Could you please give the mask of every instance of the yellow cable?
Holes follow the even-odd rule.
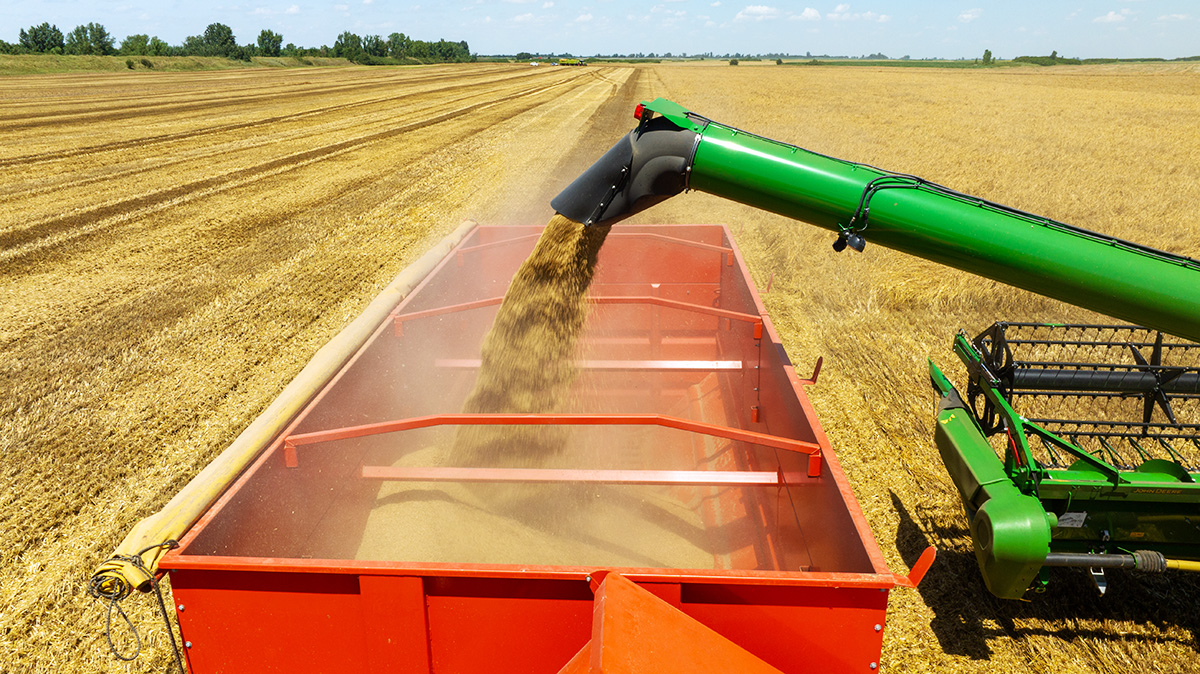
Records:
[[[1200,572],[1200,561],[1166,559],[1166,564],[1168,569],[1173,569],[1192,572]]]

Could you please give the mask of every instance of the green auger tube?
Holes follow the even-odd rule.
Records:
[[[869,241],[1184,338],[1200,342],[1200,261],[1109,237],[954,191],[919,178],[833,158],[759,136],[701,117],[670,101],[661,98],[638,106],[639,125],[550,203],[559,213],[586,224],[617,220],[688,188],[703,191],[810,223],[839,233],[834,248],[862,250]]]

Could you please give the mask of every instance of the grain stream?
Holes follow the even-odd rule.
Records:
[[[572,358],[587,315],[586,292],[592,280],[598,252],[610,228],[606,226],[588,227],[557,214],[548,223],[532,252],[516,273],[482,347],[482,362],[475,388],[463,406],[464,413],[546,413],[558,410],[577,371]],[[451,457],[455,465],[532,467],[561,452],[567,439],[564,426],[462,426]],[[517,498],[521,489],[505,490],[508,497]]]

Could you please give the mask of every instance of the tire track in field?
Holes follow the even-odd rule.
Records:
[[[268,136],[260,136],[258,140],[241,144],[231,150],[228,146],[214,146],[206,151],[194,152],[174,160],[158,161],[151,167],[142,166],[74,179],[67,177],[61,182],[39,180],[39,186],[28,188],[20,184],[0,187],[0,203],[15,199],[22,199],[48,193],[140,175],[161,173],[164,169],[230,153],[246,151],[308,135],[319,135],[315,131],[318,127],[307,127],[300,130]],[[406,106],[386,111],[392,116],[423,104],[425,98],[440,97],[456,91],[477,89],[482,83],[476,82],[371,99],[365,101],[324,107],[310,111],[172,134],[164,134],[160,143],[173,142],[241,129],[302,120],[306,118],[392,102],[402,102]],[[140,140],[129,140],[101,146],[107,151],[148,145]],[[353,118],[322,123],[320,133],[329,132],[331,126],[363,126]],[[80,150],[63,150],[55,160],[93,153],[91,149],[85,148]],[[489,80],[483,84],[511,84],[510,77],[499,80]],[[458,101],[477,96],[478,92],[452,99]],[[0,168],[9,162],[0,161]],[[388,123],[384,120],[377,123]]]
[[[549,85],[527,88],[505,96],[489,99],[382,131],[270,160],[256,165],[105,205],[46,220],[18,231],[0,233],[0,276],[14,276],[23,273],[51,252],[65,244],[90,237],[114,224],[142,217],[151,213],[253,182],[261,178],[292,170],[398,136],[511,100],[540,94],[569,84],[590,75],[583,73]]]
[[[315,115],[340,111],[377,104],[432,92],[421,91],[409,92],[317,108],[296,113],[171,133],[81,147],[74,147],[1,159],[0,166],[27,165],[91,154],[133,148],[142,148],[153,145],[183,140],[207,134],[222,133],[298,120]],[[424,84],[448,80],[462,82],[462,74],[455,73],[414,79],[394,80],[367,87],[341,87],[337,89],[360,90],[369,90],[413,84],[410,90]],[[488,83],[500,83],[534,75],[517,75],[511,77],[489,78],[434,90],[432,91],[448,91],[473,87]],[[150,115],[156,115],[165,109],[143,107],[142,111]],[[305,99],[314,97],[306,91],[288,99]],[[277,93],[274,100],[280,100]]]
[[[257,103],[276,104],[283,101],[300,100],[375,89],[385,89],[396,85],[395,75],[384,76],[356,80],[349,83],[339,82],[324,86],[280,91],[281,87],[269,88],[258,87],[230,94],[228,88],[205,89],[170,95],[174,98],[184,97],[185,101],[156,106],[161,99],[139,102],[135,104],[79,112],[57,109],[42,114],[25,112],[0,117],[0,122],[13,121],[28,123],[0,124],[0,128],[15,129],[113,121],[141,116],[168,115],[195,110],[208,111],[214,108],[239,107]],[[449,79],[486,78],[499,72],[517,73],[513,77],[536,77],[539,73],[494,68],[481,73],[472,73],[465,76],[460,72],[441,72],[416,75],[412,79],[420,81],[435,81]],[[283,82],[282,87],[292,88],[300,85]]]
[[[142,287],[134,297],[118,297],[115,303],[93,307],[85,323],[70,321],[64,326],[52,329],[50,338],[44,331],[29,331],[25,336],[3,342],[4,357],[0,359],[0,380],[22,377],[18,370],[6,368],[5,363],[35,362],[40,359],[60,360],[52,354],[62,350],[64,361],[78,350],[78,344],[88,342],[91,335],[105,335],[105,339],[89,350],[89,358],[96,358],[118,345],[127,346],[128,336],[155,332],[187,312],[176,308],[203,301],[203,296],[215,288],[198,287],[179,292],[179,283],[206,283],[184,263],[180,273],[152,286]],[[247,245],[244,250],[216,258],[206,258],[202,266],[221,270],[218,276],[226,278],[239,269],[252,276],[253,267],[272,264],[288,257],[294,249]],[[274,230],[262,230],[259,217],[251,217],[220,228],[218,233],[221,240],[259,237],[272,234]],[[504,123],[529,110],[527,106],[505,111],[477,127],[462,132],[452,140],[457,144],[496,125]],[[321,195],[321,204],[345,201],[358,204],[362,199],[352,196],[377,188],[373,183],[353,184],[334,193]],[[65,379],[61,376],[41,380],[36,387],[24,386],[25,393],[35,392],[34,398],[45,398],[62,387]],[[313,205],[306,203],[270,213],[271,221],[287,223],[311,210]],[[11,416],[23,403],[17,398],[0,399],[0,419]],[[495,105],[520,96],[510,96],[487,102]],[[147,298],[153,300],[154,312],[144,310]],[[462,116],[449,113],[441,116],[446,119]],[[476,112],[490,106],[483,104],[474,107]],[[409,190],[429,189],[415,184]],[[378,195],[369,201],[379,201]],[[0,522],[4,512],[0,508]],[[424,120],[427,127],[431,120]]]
[[[263,91],[272,87],[279,94],[279,87],[307,86],[306,91],[322,93],[347,87],[347,79],[337,79],[329,68],[315,71],[311,70],[270,73],[276,80],[242,80],[235,71],[227,71],[201,78],[195,77],[176,82],[176,88],[155,94],[154,101],[162,102],[200,98],[216,94],[229,95],[235,92],[246,94]],[[47,105],[65,104],[84,99],[96,110],[115,110],[132,106],[128,95],[95,96],[88,93],[96,89],[105,90],[111,87],[110,80],[94,79],[98,72],[87,77],[82,84],[89,84],[61,92],[66,85],[45,88],[59,95],[50,98],[31,96],[26,99],[31,102],[9,105],[11,109],[24,112],[6,115],[1,119],[20,119],[30,116],[30,109],[34,115],[53,114],[44,110]],[[353,81],[365,84],[379,83],[395,75],[384,72],[368,77],[355,77]],[[27,92],[17,84],[14,86],[0,86],[0,97],[9,92]],[[427,73],[413,74],[422,77],[446,71],[434,67]],[[176,72],[176,76],[201,75],[200,71],[190,73]],[[291,80],[290,77],[310,79]],[[481,67],[481,73],[490,71]],[[320,84],[313,84],[314,80],[320,80]],[[117,73],[104,73],[111,76]]]
[[[403,113],[409,109],[423,105],[423,100],[430,97],[437,97],[449,91],[460,89],[476,89],[466,95],[451,99],[438,101],[442,106],[490,94],[491,90],[478,91],[482,86],[499,87],[513,83],[506,79],[498,82],[492,81],[481,84],[469,85],[465,87],[450,87],[435,91],[413,94],[407,97],[414,102],[403,110],[390,111],[393,117],[398,113]],[[87,209],[82,212],[78,212],[66,217],[73,221],[81,217],[103,217],[114,210],[121,210],[123,203],[127,208],[130,204],[135,206],[146,198],[153,198],[157,194],[166,194],[164,191],[128,199]],[[0,245],[14,246],[37,237],[37,232],[30,229],[51,225],[65,218],[52,218],[19,230],[13,230],[0,235]],[[194,155],[175,163],[181,163],[185,161],[193,161],[198,158],[227,155],[270,144],[275,141],[268,138],[265,142],[248,145],[242,145],[233,149],[226,147],[218,148],[214,151],[198,157]],[[169,193],[176,193],[187,190],[207,187],[213,180],[209,179],[201,183],[191,182],[171,189]],[[82,180],[90,182],[102,182],[107,180],[114,179],[127,172],[121,174],[111,173]],[[339,124],[355,126],[360,128],[366,124],[352,120],[339,120]],[[169,164],[158,164],[152,169],[143,169],[133,172],[158,172]],[[51,185],[43,190],[56,190],[61,189],[65,186],[61,184]],[[390,119],[382,119],[376,122],[375,126],[392,123]],[[321,152],[321,148],[317,148],[307,153]],[[329,133],[329,129],[324,129],[320,133]],[[537,93],[532,88],[527,92]],[[386,137],[390,134],[384,133],[381,137]],[[308,133],[315,136],[319,134]],[[561,80],[566,82],[571,80]],[[298,136],[293,134],[293,138]]]
[[[75,344],[75,340],[68,339],[64,342],[56,338],[61,328],[51,330],[56,337],[50,343],[31,350],[26,347],[38,340],[46,337],[42,331],[25,331],[23,336],[13,336],[6,339],[0,337],[0,380],[5,379],[4,364],[7,357],[13,357],[17,361],[36,358],[43,350],[57,348],[61,344]],[[241,219],[235,219],[201,236],[216,237],[203,244],[192,244],[193,248],[200,250],[225,250],[224,241],[257,235],[242,230],[255,230],[257,221],[251,212],[248,222],[252,224],[243,224]],[[103,309],[99,312],[89,313],[84,334],[116,335],[128,330],[128,325],[145,323],[146,317],[136,313],[125,315],[118,321],[105,321],[101,315],[110,309]],[[378,178],[366,183],[358,182],[347,184],[333,191],[324,191],[318,200],[322,208],[333,202],[360,204],[362,200],[361,196],[371,190],[390,189],[377,187]],[[503,115],[488,119],[487,123],[465,132],[453,131],[454,137],[451,142],[458,144],[496,125],[503,124],[537,106],[545,105],[551,101],[564,100],[564,95],[541,99],[533,106],[524,106],[519,109],[506,111]],[[271,222],[290,223],[294,217],[300,216],[312,210],[313,204],[308,202],[295,206],[272,210]],[[392,192],[380,192],[369,197],[367,201],[373,203],[395,197]],[[255,251],[247,251],[246,255],[269,258],[275,255],[275,251],[259,249]],[[226,263],[219,258],[213,258],[203,255],[199,258],[201,266],[212,266],[214,259],[219,259],[218,265],[224,268]],[[0,419],[4,418],[11,409],[6,407],[6,399],[0,397]],[[194,267],[186,260],[179,260],[179,268],[184,275],[190,272],[183,271]],[[154,228],[150,235],[171,236],[159,228]],[[153,287],[142,287],[141,293],[155,292]],[[421,189],[433,190],[430,194],[437,194],[437,189],[427,185]],[[54,388],[54,379],[47,379],[46,385]],[[573,88],[574,91],[587,89],[586,84]],[[515,96],[508,96],[505,100],[515,99]],[[488,106],[484,105],[476,109],[481,110]],[[405,192],[415,188],[405,187]],[[279,175],[286,172],[280,171],[273,175]],[[425,156],[417,153],[418,158]],[[266,180],[272,176],[263,176]],[[141,236],[140,232],[132,236]],[[45,322],[45,316],[39,322]],[[496,104],[502,101],[494,100]]]
[[[236,123],[216,125],[198,129],[80,147],[73,147],[0,159],[0,166],[34,163],[98,152],[124,149],[189,138],[207,132],[221,132],[241,129],[298,118],[323,111],[332,111],[364,104],[368,101],[360,101],[353,103],[315,108],[304,112]],[[274,93],[274,100],[278,101],[302,98],[313,98],[347,90],[358,90],[363,91],[399,85],[403,86],[411,84],[415,87],[435,81],[463,79],[460,75],[446,74],[386,82],[372,81],[369,85],[355,84],[286,94]],[[148,116],[156,115],[165,108],[155,108],[156,101],[150,101],[136,108]],[[189,98],[203,98],[205,91],[186,93]],[[15,118],[26,118],[21,115]],[[470,86],[478,82],[464,85]],[[195,105],[194,101],[187,105]]]
[[[206,92],[199,92],[195,101],[155,106],[152,102],[140,102],[134,105],[89,112],[52,111],[41,115],[17,114],[0,117],[0,127],[8,131],[49,126],[57,126],[79,123],[89,124],[114,121],[148,115],[171,115],[196,110],[210,111],[222,108],[243,106],[255,102],[277,102],[281,100],[307,99],[316,94],[328,94],[364,88],[386,88],[392,83],[382,80],[363,88],[362,83],[344,84],[321,88],[314,91],[310,89],[291,92],[270,91],[254,94],[229,95],[217,98],[205,97]],[[462,78],[461,74],[446,76]],[[528,77],[537,76],[532,72]]]

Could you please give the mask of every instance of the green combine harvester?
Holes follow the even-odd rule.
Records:
[[[688,189],[703,191],[833,230],[835,250],[864,250],[867,240],[1137,324],[1101,326],[998,323],[971,341],[960,332],[953,346],[969,373],[965,399],[931,361],[930,378],[941,399],[935,436],[943,460],[960,493],[985,584],[997,597],[1018,598],[1047,582],[1049,566],[1088,568],[1103,594],[1106,568],[1131,568],[1149,572],[1200,570],[1200,327],[1200,261],[1110,237],[977,198],[922,179],[822,155],[715,122],[659,98],[636,108],[637,126],[551,202],[558,213],[587,224],[610,223]]]

